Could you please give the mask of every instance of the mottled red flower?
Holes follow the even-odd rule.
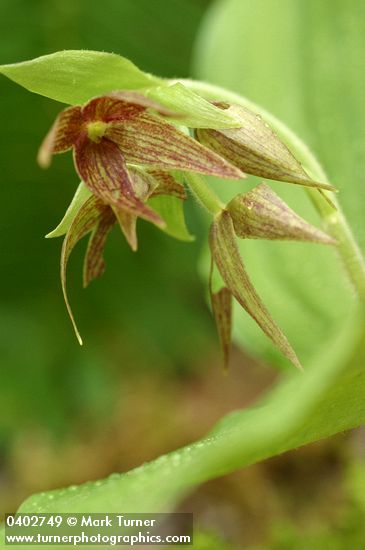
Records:
[[[46,167],[50,164],[52,154],[64,152],[73,148],[75,167],[80,177],[95,196],[112,206],[114,211],[122,210],[146,219],[158,225],[163,223],[160,217],[135,194],[126,163],[163,170],[178,169],[229,178],[242,178],[242,172],[227,161],[169,123],[163,117],[174,116],[170,110],[135,92],[117,92],[109,95],[95,98],[82,106],[74,106],[67,108],[60,113],[40,148],[38,159],[41,166]],[[159,114],[151,114],[151,109]]]

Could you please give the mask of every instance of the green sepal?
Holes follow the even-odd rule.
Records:
[[[194,236],[190,234],[186,226],[183,205],[184,205],[183,201],[175,196],[169,195],[158,195],[160,196],[153,197],[149,199],[148,203],[161,217],[165,221],[166,226],[162,228],[162,231],[175,238],[182,241],[191,242],[195,240]]]
[[[52,231],[46,235],[46,238],[53,238],[61,236],[67,233],[70,226],[81,207],[91,195],[90,191],[82,181],[78,187],[74,196],[63,218],[56,228]]]
[[[203,98],[180,83],[177,83],[171,86],[164,86],[154,87],[143,92],[150,98],[165,106],[181,116],[175,119],[175,122],[192,128],[211,128],[215,129],[224,128],[237,128],[241,126],[240,122],[226,110],[222,110]],[[174,119],[169,117],[170,121]]]

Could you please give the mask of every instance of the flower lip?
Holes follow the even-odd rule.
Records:
[[[106,122],[99,120],[96,121],[90,122],[86,125],[88,138],[92,141],[96,143],[99,143],[103,137],[107,129],[108,124]]]

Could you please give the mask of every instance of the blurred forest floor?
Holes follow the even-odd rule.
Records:
[[[207,353],[207,362],[194,365],[194,374],[168,377],[158,372],[141,377],[131,372],[120,377],[118,395],[109,417],[95,424],[89,419],[75,418],[67,434],[60,438],[36,425],[18,433],[9,450],[7,461],[2,466],[0,481],[0,509],[2,515],[16,508],[30,494],[105,477],[114,472],[125,471],[199,438],[207,432],[221,416],[235,409],[252,404],[276,380],[272,370],[256,363],[236,349],[228,375],[222,372],[217,348]],[[253,548],[276,548],[276,539],[280,549],[289,536],[319,535],[360,529],[356,494],[360,487],[352,489],[357,464],[362,462],[365,456],[365,430],[360,429],[351,433],[324,440],[205,484],[197,490],[181,504],[180,511],[194,512],[194,524],[200,531],[213,533],[238,545]]]

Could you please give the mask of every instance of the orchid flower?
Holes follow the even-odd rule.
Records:
[[[112,94],[92,99],[82,106],[71,106],[61,112],[43,142],[38,155],[38,161],[42,167],[48,167],[53,154],[73,149],[75,167],[80,177],[92,193],[111,206],[115,212],[126,211],[159,225],[163,224],[162,219],[135,194],[127,163],[168,171],[174,169],[196,172],[228,178],[239,178],[244,176],[240,170],[181,131],[160,117],[174,116],[173,112],[136,92],[117,92]],[[161,116],[149,113],[152,109]]]
[[[234,106],[218,105],[239,122],[236,128],[197,128],[195,139],[175,126],[180,117],[183,125],[184,116],[136,92],[113,92],[93,99],[81,106],[71,106],[60,113],[40,148],[38,159],[41,166],[48,167],[53,154],[73,149],[76,170],[89,191],[90,195],[79,208],[66,232],[61,255],[61,279],[66,305],[80,343],[82,342],[68,300],[66,288],[66,270],[69,257],[76,243],[86,234],[91,233],[84,263],[84,286],[104,271],[103,251],[108,233],[114,224],[118,222],[132,250],[137,250],[136,221],[140,217],[164,228],[164,220],[146,201],[159,194],[172,195],[180,199],[186,199],[185,188],[172,176],[172,171],[194,172],[226,178],[244,178],[246,172],[269,178],[321,188],[330,188],[327,184],[313,182],[287,148],[266,124],[249,111]],[[232,323],[232,298],[236,299],[287,358],[299,368],[300,363],[285,336],[270,315],[257,294],[245,270],[234,237],[302,240],[333,244],[332,239],[300,218],[264,184],[249,193],[238,195],[217,213],[212,225],[210,239],[212,267],[217,266],[225,285],[218,292],[213,292],[211,276],[210,289],[212,308],[221,342],[224,358],[224,365],[228,366]]]

